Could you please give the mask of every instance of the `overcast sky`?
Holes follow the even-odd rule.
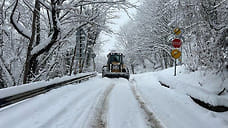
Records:
[[[116,50],[115,43],[117,43],[117,39],[115,38],[117,38],[115,34],[108,34],[107,36],[107,33],[102,32],[100,36],[100,40],[103,41],[105,41],[105,44],[103,48],[104,54],[108,54],[111,50]],[[130,19],[131,20],[127,14],[122,10],[121,10],[115,14],[119,16],[119,18],[113,19],[112,22],[116,23],[114,24],[108,24],[108,25],[112,30],[114,33],[118,33],[120,29],[120,27],[127,23]],[[136,13],[136,9],[134,8],[130,8],[132,9],[128,9],[128,11],[131,17]],[[140,1],[138,0],[128,0],[131,1],[133,3],[140,3],[136,1]]]

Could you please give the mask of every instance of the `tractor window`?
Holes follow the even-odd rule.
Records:
[[[121,60],[119,59],[121,59],[119,55],[111,55],[109,59],[110,64],[112,62],[120,62]]]

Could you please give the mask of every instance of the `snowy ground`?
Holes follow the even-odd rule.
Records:
[[[171,128],[216,128],[214,127],[223,128],[227,128],[228,126],[228,112],[219,113],[213,112],[212,112],[201,107],[194,103],[188,95],[176,89],[171,89],[161,86],[157,78],[158,74],[156,73],[151,73],[147,74],[134,76],[135,82],[136,80],[135,85],[141,96],[147,104],[152,112],[153,112],[160,121],[164,127]],[[184,86],[186,85],[181,85]]]
[[[121,80],[116,80],[114,89],[113,89],[111,95],[110,93],[110,98],[109,100],[107,118],[108,128],[146,128],[147,126],[145,120],[145,116],[144,116],[142,111],[139,106],[139,105],[134,97],[132,92],[130,88],[130,85],[128,81],[124,79],[119,79]]]
[[[116,79],[102,78],[98,76],[80,84],[74,84],[59,88],[10,106],[0,109],[0,128],[25,128],[29,127],[36,128],[149,128],[154,125],[150,125],[151,121],[159,124],[155,127],[174,128],[228,128],[228,112],[224,112],[220,113],[212,112],[201,107],[194,103],[188,95],[190,93],[194,96],[194,92],[198,92],[195,95],[204,98],[208,93],[212,96],[218,92],[205,87],[207,77],[195,78],[196,74],[192,75],[188,73],[184,73],[183,69],[180,68],[176,78],[172,77],[173,69],[169,69],[161,72],[147,73],[135,75],[132,75],[130,81],[123,79]],[[165,88],[158,83],[159,79],[170,83],[171,88]],[[223,95],[218,104],[226,104],[227,95]],[[203,87],[197,87],[199,86],[194,84],[197,83],[201,80]],[[177,79],[179,80],[181,84],[175,83],[171,81]],[[202,90],[207,90],[205,94]],[[192,90],[199,90],[201,91],[191,91]],[[228,84],[226,82],[222,84]],[[215,100],[216,98],[210,98]],[[149,119],[148,116],[152,116]]]

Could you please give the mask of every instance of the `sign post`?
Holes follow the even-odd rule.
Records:
[[[177,49],[173,49],[175,50],[172,50],[171,54],[174,59],[175,59],[174,62],[174,76],[176,76],[176,59],[177,59],[181,56],[181,52]]]
[[[171,55],[174,59],[174,76],[176,76],[176,59],[178,59],[181,55],[181,51],[180,51],[176,48],[180,48],[182,43],[182,41],[180,39],[176,38],[172,40],[172,44],[175,49],[174,48],[171,52]],[[174,32],[175,35],[180,35],[181,33],[181,32],[180,28],[175,28],[173,32]]]
[[[174,76],[176,76],[176,58],[174,61]]]

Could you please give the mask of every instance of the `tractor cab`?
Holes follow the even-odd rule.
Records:
[[[107,58],[108,56],[108,63],[107,61],[108,64],[113,63],[121,63],[122,61],[122,55],[120,54],[115,53],[113,54],[108,54]]]
[[[121,53],[112,52],[107,55],[108,58],[107,65],[103,66],[102,71],[102,77],[117,78],[122,77],[128,79],[129,79],[130,75],[129,74],[128,68],[126,66],[123,61],[124,55]]]

